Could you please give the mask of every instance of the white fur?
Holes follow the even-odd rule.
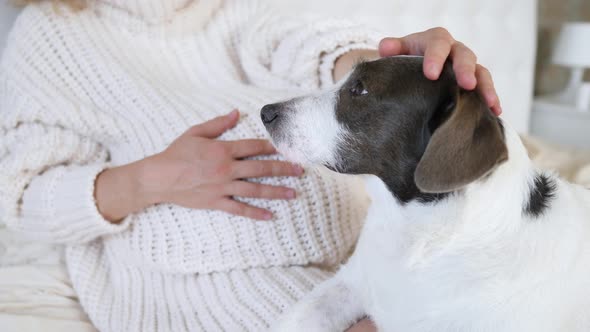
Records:
[[[283,133],[287,136],[280,139],[275,139],[274,143],[279,151],[289,159],[295,162],[306,164],[321,164],[334,166],[338,163],[337,156],[338,147],[346,138],[346,131],[336,119],[334,110],[338,99],[337,93],[339,86],[333,90],[312,96],[293,99],[288,105],[289,111],[284,126],[290,129]]]
[[[471,184],[460,193],[434,204],[411,203],[403,206],[398,203],[379,179],[370,175],[366,185],[373,201],[354,254],[335,276],[318,287],[287,313],[273,329],[282,332],[341,331],[366,314],[372,318],[380,331],[390,332],[431,331],[494,331],[590,331],[590,193],[581,187],[558,180],[556,194],[544,215],[537,219],[523,215],[523,205],[528,201],[530,184],[536,173],[518,136],[510,127],[506,126],[506,140],[509,152],[509,160],[497,168],[488,179]]]

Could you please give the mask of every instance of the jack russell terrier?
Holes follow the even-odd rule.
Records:
[[[274,331],[344,331],[363,316],[371,317],[380,332],[441,331],[590,331],[590,191],[534,168],[518,135],[491,112],[476,92],[461,90],[448,63],[437,82],[423,77],[421,57],[392,57],[359,64],[334,90],[266,106],[261,111],[262,120],[278,150],[292,161],[325,166],[336,172],[351,174],[369,174],[367,188],[372,200],[355,252],[334,277],[319,285],[280,319]]]

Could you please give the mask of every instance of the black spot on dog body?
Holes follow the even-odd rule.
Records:
[[[529,193],[529,199],[524,209],[524,214],[534,218],[538,218],[546,211],[555,195],[556,187],[555,181],[550,176],[540,173],[536,175],[536,176]]]

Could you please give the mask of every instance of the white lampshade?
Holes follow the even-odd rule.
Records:
[[[553,63],[567,67],[590,68],[590,22],[574,22],[565,24],[562,28],[558,39],[555,45],[552,59]]]

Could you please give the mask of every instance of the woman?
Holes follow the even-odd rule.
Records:
[[[48,242],[65,244],[69,274],[82,305],[95,326],[102,331],[262,331],[272,324],[278,315],[331,274],[352,249],[362,222],[363,198],[354,179],[319,174],[279,160],[260,123],[258,111],[262,105],[330,85],[345,75],[359,57],[369,58],[400,54],[425,54],[425,75],[436,80],[446,59],[451,56],[460,85],[467,89],[479,88],[497,114],[500,109],[489,73],[476,63],[475,55],[441,28],[400,38],[382,39],[378,51],[372,51],[378,40],[367,29],[344,22],[325,21],[307,22],[279,17],[259,2],[231,0],[146,0],[142,1],[96,0],[77,11],[45,2],[28,6],[17,20],[0,65],[0,218],[11,228]],[[354,329],[370,330],[365,321]]]

